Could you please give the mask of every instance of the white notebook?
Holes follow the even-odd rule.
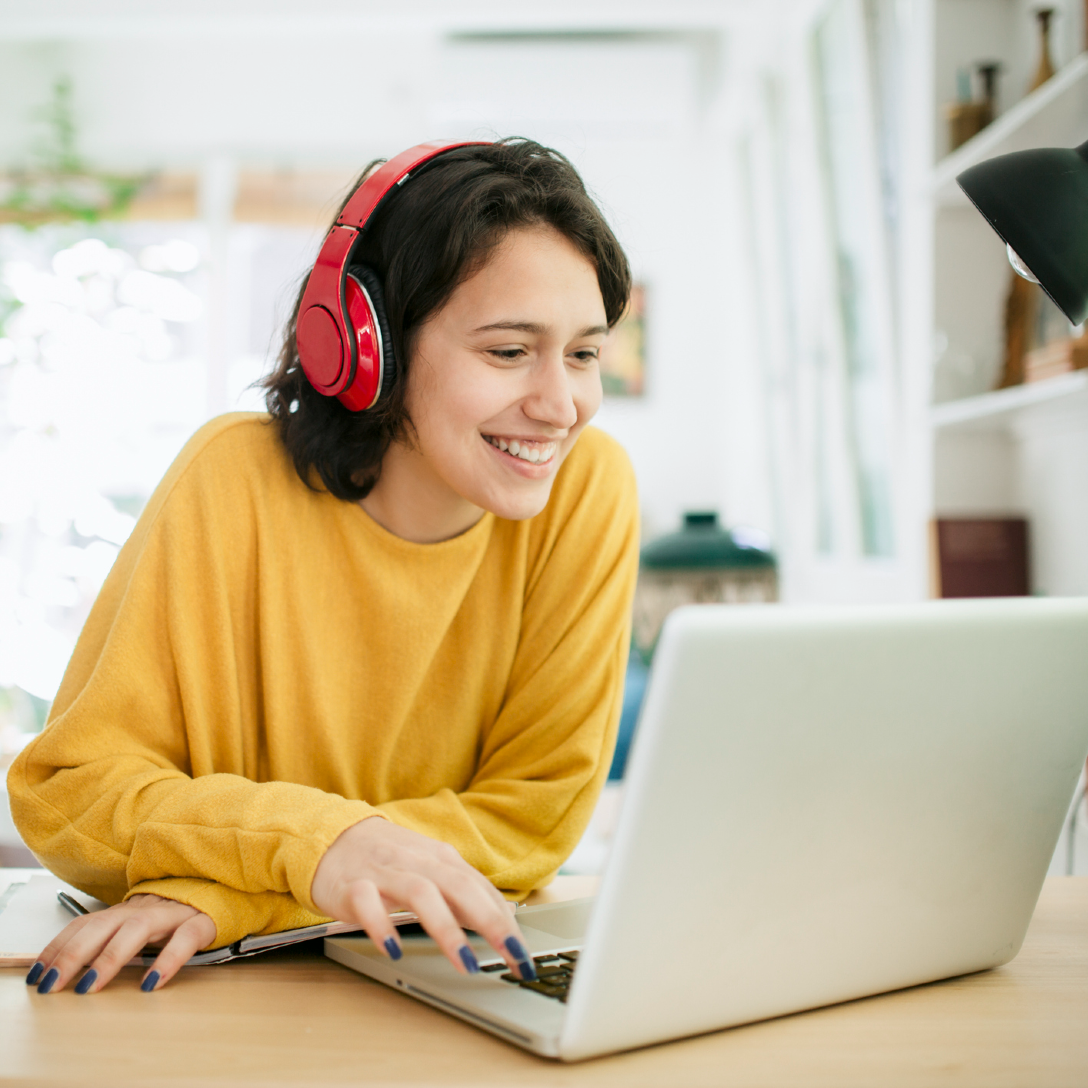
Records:
[[[107,905],[83,893],[52,875],[32,875],[11,884],[0,895],[0,967],[32,966],[39,954],[58,933],[73,920],[73,914],[58,900],[58,893],[64,892],[89,912],[105,909]],[[249,936],[226,947],[196,954],[186,965],[205,965],[224,962],[315,938],[360,931],[362,927],[344,922],[331,922],[267,935]],[[417,922],[415,913],[402,911],[389,916],[396,926]],[[149,950],[131,960],[133,966],[150,966],[158,953]]]

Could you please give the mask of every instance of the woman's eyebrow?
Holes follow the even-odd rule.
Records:
[[[474,333],[505,330],[523,332],[534,335],[542,335],[545,331],[545,326],[539,323],[531,322],[505,321],[499,321],[475,328]]]
[[[472,331],[476,333],[495,331],[517,331],[535,335],[542,335],[546,330],[546,326],[534,322],[500,321],[481,326]],[[577,332],[575,338],[601,334],[605,334],[609,331],[607,325],[588,326]]]

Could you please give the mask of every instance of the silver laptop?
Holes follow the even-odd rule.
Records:
[[[405,958],[393,964],[362,937],[326,938],[325,954],[347,966],[541,1055],[573,1060],[722,1028],[993,967],[1017,955],[1088,749],[1088,599],[1011,599],[863,608],[690,606],[671,615],[661,636],[631,761],[616,837],[597,899],[519,910],[518,919],[542,977],[535,988],[517,982],[483,941],[472,941],[485,970],[474,978],[458,975],[426,936],[405,940]]]

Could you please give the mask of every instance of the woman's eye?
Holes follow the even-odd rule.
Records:
[[[518,348],[495,349],[490,349],[490,354],[505,361],[515,361],[525,353],[523,348],[517,347]]]
[[[599,349],[593,348],[591,349],[585,349],[571,353],[572,357],[581,364],[586,365],[598,360],[599,356]]]

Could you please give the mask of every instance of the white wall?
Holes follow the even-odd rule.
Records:
[[[1000,516],[1024,512],[1019,507],[1017,490],[1017,449],[1013,436],[1004,429],[981,429],[955,432],[936,432],[934,460],[942,467],[934,479],[933,508],[936,517]]]
[[[1002,242],[973,206],[940,207],[936,219],[933,292],[935,303],[934,385],[933,396],[935,404],[996,389],[1002,374],[1004,355],[1004,306],[1012,274]]]
[[[1026,413],[1015,428],[1020,447],[1017,480],[1017,504],[1028,516],[1031,528],[1032,591],[1045,595],[1088,595],[1088,563],[1085,556],[1085,542],[1088,538],[1088,397],[1082,395],[1063,404],[1040,405],[1035,412]]]

